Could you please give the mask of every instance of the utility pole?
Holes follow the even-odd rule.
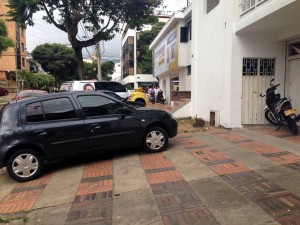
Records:
[[[97,65],[97,72],[98,70],[97,77],[100,82],[102,80],[101,65],[101,59],[100,46],[99,41],[96,45],[96,49]]]

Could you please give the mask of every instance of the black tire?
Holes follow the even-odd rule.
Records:
[[[18,150],[18,151],[9,156],[6,167],[8,173],[11,177],[17,181],[23,182],[33,180],[37,178],[40,174],[43,168],[43,161],[41,156],[36,151],[28,149],[21,149],[23,150]],[[24,164],[22,165],[21,165],[19,171],[18,171],[16,167],[21,164]]]
[[[141,104],[144,108],[146,104],[144,100],[142,99],[136,99],[135,103],[136,102],[141,103]]]
[[[265,117],[268,122],[276,126],[280,125],[279,124],[274,118],[270,110],[267,110],[265,113]]]
[[[297,135],[298,133],[298,128],[297,124],[295,120],[289,117],[287,119],[287,125],[289,129],[293,135]]]
[[[168,145],[168,135],[166,131],[163,128],[159,127],[150,127],[145,133],[143,142],[143,146],[145,150],[146,151],[152,153],[160,152],[164,150],[165,150]]]

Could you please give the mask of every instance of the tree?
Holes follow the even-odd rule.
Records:
[[[115,65],[113,61],[104,61],[106,62],[102,62],[101,65],[102,79],[104,80],[108,80],[112,79],[108,76],[110,75],[114,72],[115,68]],[[91,63],[84,62],[84,66],[86,74],[86,79],[97,79],[97,63],[98,62],[94,61]]]
[[[121,23],[127,23],[130,28],[140,29],[145,24],[153,23],[156,19],[153,12],[156,7],[160,6],[163,0],[85,0],[31,0],[21,1],[9,0],[9,5],[10,9],[8,14],[13,20],[19,22],[21,26],[34,25],[33,16],[36,12],[41,11],[45,12],[44,20],[60,29],[68,34],[68,38],[75,53],[78,65],[79,78],[84,79],[82,48],[94,45],[100,41],[107,41],[112,39],[116,32],[121,32]],[[82,24],[87,31],[95,33],[90,39],[82,41],[77,39],[78,29]]]
[[[157,22],[159,23],[154,24],[151,30],[141,32],[141,34],[138,40],[137,45],[138,48],[140,53],[139,54],[137,61],[138,61],[138,66],[142,71],[145,74],[151,74],[152,72],[152,62],[153,64],[152,57],[152,51],[148,49],[150,45],[155,38],[158,34],[164,25],[166,23],[161,22]]]
[[[32,51],[32,56],[34,60],[41,64],[44,71],[49,72],[55,77],[56,83],[61,83],[61,81],[78,79],[78,75],[76,72],[77,65],[74,50],[66,45],[62,44],[50,44],[46,43],[38,46]]]
[[[54,84],[54,78],[52,75],[39,73],[34,73],[26,70],[22,70],[19,74],[19,78],[25,81],[25,85],[24,83],[25,88],[32,89],[38,89],[45,90],[49,91],[52,86],[53,88]]]
[[[8,34],[7,27],[4,20],[0,19],[0,55],[10,47],[14,47],[14,43],[13,40],[8,37]]]
[[[115,63],[112,61],[106,61],[102,63],[101,62],[101,67],[102,75],[104,80],[109,80],[112,79],[108,76],[111,75],[114,73],[115,69]]]

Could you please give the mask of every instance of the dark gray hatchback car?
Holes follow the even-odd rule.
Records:
[[[28,181],[37,178],[40,174],[45,163],[64,159],[89,153],[98,153],[115,149],[142,146],[147,152],[159,152],[164,150],[168,144],[168,139],[177,136],[177,122],[170,114],[162,110],[151,110],[143,108],[134,108],[103,93],[91,92],[86,92],[69,92],[53,94],[30,99],[23,100],[8,104],[2,107],[1,112],[0,137],[0,168],[6,167],[9,175],[14,179],[18,181]]]

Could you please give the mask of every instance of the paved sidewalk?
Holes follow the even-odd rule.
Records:
[[[37,180],[25,183],[18,183],[9,178],[5,171],[0,176],[0,222],[10,222],[7,224],[78,225],[76,224],[125,225],[173,225],[177,224],[216,225],[259,225],[272,224],[295,225],[300,224],[300,136],[293,136],[284,128],[278,132],[274,132],[274,127],[268,126],[252,126],[237,130],[211,129],[207,132],[185,133],[171,140],[169,148],[165,152],[154,154],[145,154],[138,149],[134,150],[124,150],[108,155],[93,156],[92,159],[80,159],[52,165],[45,171],[44,176]]]

